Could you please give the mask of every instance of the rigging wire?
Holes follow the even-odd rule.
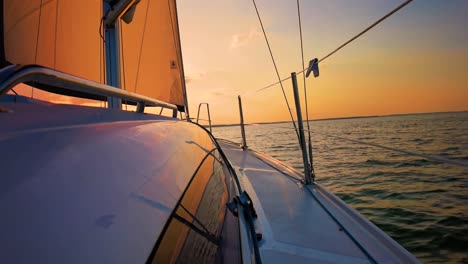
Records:
[[[303,75],[303,83],[305,102],[307,123],[308,137],[309,162],[310,170],[313,176],[315,175],[313,164],[313,158],[312,145],[310,127],[309,115],[308,106],[308,100],[306,82],[306,78],[304,74]],[[302,67],[304,70],[305,66],[304,57],[303,40],[302,27],[301,19],[300,4],[300,0],[297,0],[297,6],[298,18],[300,41],[301,51]]]
[[[101,37],[100,58],[100,79],[101,83],[105,83],[104,78],[105,80],[105,75],[104,77],[105,72],[104,68],[105,62],[104,64],[105,56],[104,57],[103,52],[105,49],[105,39],[103,31],[103,25],[105,17],[105,15],[104,14],[100,21],[99,31],[100,39]],[[101,9],[101,13],[103,13],[102,7]]]
[[[105,41],[102,31],[102,27],[103,23],[105,17],[103,9],[103,4],[101,4],[100,7],[100,12],[103,16],[101,18],[99,27],[100,43],[100,59],[99,57],[100,65],[100,83],[107,83],[104,81],[105,77],[104,67],[105,63],[104,64],[105,57],[103,53],[104,49]],[[104,103],[102,100],[100,104],[102,108],[103,106],[104,108]],[[58,1],[57,4],[58,6]],[[54,64],[55,66],[55,61]]]
[[[261,18],[256,4],[255,0],[252,0],[253,3],[255,8],[256,13],[260,23],[267,46],[275,69],[275,71],[279,81],[278,83],[280,84],[285,101],[291,118],[293,124],[296,129],[296,133],[298,138],[299,138],[299,134],[297,130],[296,124],[291,111],[291,108],[287,99],[282,82],[279,73],[273,54],[267,37]]]
[[[328,54],[319,60],[317,63],[319,63],[327,59],[334,54],[349,44],[363,35],[386,19],[394,14],[407,5],[414,0],[407,0],[401,4],[381,18],[353,37]],[[263,91],[291,78],[290,76],[264,87],[257,90],[255,91],[258,92]],[[296,73],[300,74],[307,70],[308,69],[303,67],[304,68]]]
[[[35,58],[34,63],[37,64],[38,48],[39,44],[40,32],[41,19],[42,11],[42,4],[43,4],[42,0],[40,1],[39,12],[38,20],[37,33],[36,39],[35,54]],[[35,88],[31,87],[31,98],[34,98],[34,89]]]
[[[148,0],[146,8],[144,25],[143,27],[143,31],[141,39],[140,47],[139,52],[138,62],[136,75],[134,88],[134,92],[136,92],[139,76],[141,61],[142,55],[142,51],[144,40],[147,23],[148,13],[151,0]]]

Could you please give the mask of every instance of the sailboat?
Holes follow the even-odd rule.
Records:
[[[1,216],[0,259],[5,263],[311,263],[419,263],[416,258],[368,220],[312,179],[265,154],[250,149],[245,145],[215,138],[206,128],[192,121],[189,115],[177,18],[177,8],[174,0],[85,0],[81,1],[55,0],[22,1],[3,0],[1,4],[0,47],[0,206]],[[101,101],[107,108],[52,103],[21,95],[20,90],[37,94],[45,92],[72,101],[83,98]],[[171,116],[144,113],[153,108],[170,110]],[[136,111],[123,111],[123,105],[133,107]]]

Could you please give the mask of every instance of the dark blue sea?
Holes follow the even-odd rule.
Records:
[[[424,263],[468,263],[468,167],[444,163],[342,139],[346,138],[429,155],[434,155],[468,164],[468,112],[421,114],[360,118],[311,121],[310,124],[316,180],[361,213],[417,257]],[[302,157],[299,150],[297,137],[291,123],[276,123],[272,124],[255,124],[246,126],[247,143],[250,148],[263,152],[297,169],[302,171]],[[238,126],[213,127],[214,136],[240,142],[241,134]]]

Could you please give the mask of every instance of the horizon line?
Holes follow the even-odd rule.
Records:
[[[365,118],[384,117],[398,116],[413,115],[435,114],[444,113],[459,113],[468,112],[468,110],[461,110],[459,111],[445,111],[429,112],[425,112],[403,113],[398,114],[376,115],[367,115],[359,116],[339,117],[323,118],[315,119],[303,120],[303,122],[308,121],[323,121],[332,120],[353,119]],[[257,122],[243,124],[246,125],[267,124],[288,123],[292,122],[289,120],[287,121],[273,121]],[[231,123],[229,124],[217,124],[211,126],[213,127],[236,126],[238,126],[241,124],[237,123]]]

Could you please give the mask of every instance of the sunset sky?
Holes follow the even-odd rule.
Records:
[[[362,37],[320,64],[321,77],[307,79],[310,115],[311,119],[351,116],[396,114],[405,113],[468,110],[468,34],[465,17],[468,11],[468,0],[416,0]],[[248,0],[198,1],[178,0],[179,19],[189,102],[192,117],[196,116],[197,107],[200,102],[209,102],[214,123],[238,123],[237,95],[242,95],[246,122],[281,121],[290,119],[279,85],[261,92],[254,91],[277,81],[276,75],[252,2]],[[341,0],[301,0],[301,8],[306,66],[311,58],[321,58],[403,2],[398,0],[361,0],[357,1]],[[296,1],[286,0],[256,0],[278,66],[281,77],[288,77],[292,71],[299,71],[301,67],[299,34]],[[284,86],[289,100],[293,105],[291,81],[286,81]],[[302,76],[298,76],[301,96],[303,96]]]
[[[320,63],[320,77],[307,79],[309,114],[310,119],[393,114],[468,110],[468,34],[466,19],[468,12],[468,0],[415,0],[397,13],[334,55]],[[251,0],[178,0],[177,4],[189,106],[191,117],[196,117],[199,103],[209,103],[212,120],[216,124],[239,123],[237,96],[242,95],[246,123],[282,121],[291,120],[279,84],[261,92],[255,91],[278,81],[254,7]],[[38,7],[29,17],[29,22],[9,25],[11,36],[29,37],[9,45],[9,53],[19,64],[39,64],[95,81],[105,81],[99,68],[105,65],[99,61],[103,53],[100,47],[101,38],[97,29],[101,18],[100,4],[94,0],[86,0],[87,5],[76,2],[61,2],[60,7],[69,12],[61,15],[60,19],[74,21],[83,13],[93,18],[70,29],[67,23],[53,23],[58,1],[44,2],[40,39],[34,34],[21,34],[21,30],[29,32],[40,19]],[[314,58],[320,59],[403,2],[402,0],[301,0],[305,63]],[[292,72],[302,70],[296,0],[256,0],[282,79]],[[148,1],[141,1],[136,11],[134,21],[127,28],[134,27],[136,36],[125,33],[125,55],[127,90],[141,92],[141,85],[133,85],[139,70],[136,66],[140,57],[162,67],[146,67],[146,77],[152,77],[145,84],[148,89],[169,86],[153,80],[168,74],[158,68],[167,68],[167,58],[154,59],[155,50],[166,47],[164,41],[144,45],[138,33],[143,32]],[[96,103],[35,91],[34,97],[61,103],[72,103],[96,105]],[[294,108],[291,81],[286,80],[284,86],[290,105]],[[302,106],[305,111],[302,75],[298,75]],[[19,8],[17,2],[11,2],[13,14],[29,11]],[[163,0],[153,1],[153,11],[166,4]],[[167,36],[162,36],[149,31],[151,39],[167,40]],[[31,96],[31,88],[18,89],[19,93]],[[35,56],[37,42],[41,52]],[[24,54],[30,56],[29,60],[21,59]],[[156,20],[151,25],[164,25]],[[171,84],[173,79],[161,78]],[[201,118],[207,118],[204,110]]]

